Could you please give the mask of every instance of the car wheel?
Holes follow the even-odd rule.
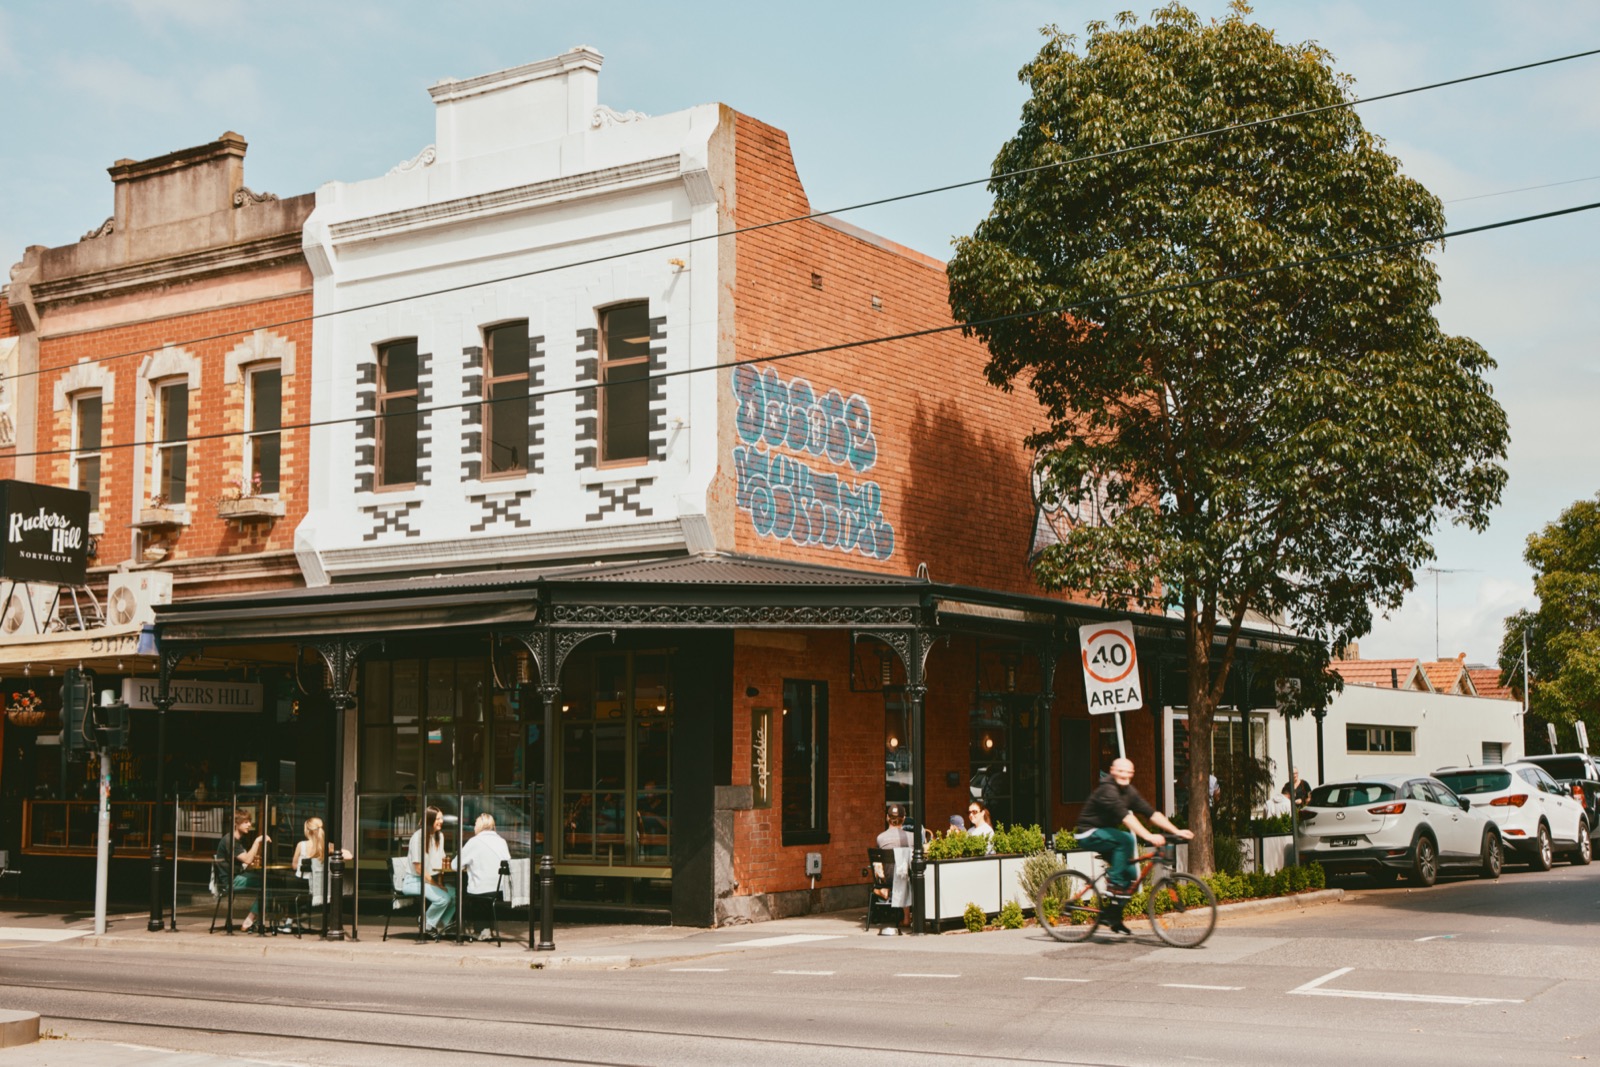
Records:
[[[1578,844],[1569,857],[1573,865],[1586,865],[1590,863],[1592,856],[1592,843],[1586,820],[1580,819],[1579,823]]]
[[[1438,876],[1438,853],[1432,839],[1426,836],[1422,836],[1417,839],[1415,847],[1410,880],[1424,887],[1429,887],[1435,884]]]
[[[1535,869],[1542,871],[1549,871],[1553,865],[1553,847],[1548,827],[1545,823],[1540,822],[1537,829],[1537,847],[1530,864]]]
[[[1480,871],[1480,876],[1487,879],[1496,879],[1500,876],[1503,866],[1503,849],[1498,835],[1492,832],[1486,832],[1484,838],[1482,849],[1482,863]]]

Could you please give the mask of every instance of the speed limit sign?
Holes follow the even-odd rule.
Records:
[[[1132,624],[1127,622],[1093,624],[1080,627],[1080,643],[1083,665],[1087,707],[1090,714],[1110,713],[1140,708],[1143,704]]]

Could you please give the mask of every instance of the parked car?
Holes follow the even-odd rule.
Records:
[[[1488,815],[1500,829],[1512,858],[1526,862],[1538,870],[1549,870],[1557,854],[1565,854],[1576,866],[1590,863],[1591,843],[1588,824],[1581,803],[1573,797],[1571,789],[1557,783],[1542,767],[1523,760],[1504,765],[1443,768],[1435,772],[1435,776],[1472,802],[1474,810]]]
[[[1486,878],[1499,877],[1505,848],[1498,825],[1442,782],[1422,775],[1380,775],[1321,785],[1313,790],[1309,804],[1299,812],[1299,831],[1296,842],[1300,863],[1320,863],[1331,877],[1364,872],[1386,883],[1402,872],[1417,885],[1432,886],[1443,868],[1471,870]]]
[[[1600,761],[1585,753],[1562,753],[1556,754],[1523,757],[1522,761],[1540,766],[1559,784],[1572,787],[1574,798],[1581,802],[1585,810],[1588,828],[1592,839],[1600,818]]]

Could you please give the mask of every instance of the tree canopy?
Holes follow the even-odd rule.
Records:
[[[1534,590],[1539,603],[1536,611],[1520,611],[1507,618],[1498,662],[1504,678],[1520,695],[1523,688],[1521,665],[1523,634],[1528,635],[1529,712],[1550,723],[1584,722],[1594,738],[1600,728],[1600,497],[1576,501],[1555,520],[1528,538],[1523,558],[1534,569]]]
[[[1445,224],[1440,201],[1407,175],[1346,104],[1350,85],[1316,44],[1282,44],[1238,3],[1227,18],[1206,23],[1180,5],[1165,6],[1142,25],[1130,14],[1089,26],[1083,41],[1054,29],[1020,76],[1031,90],[1018,130],[993,162],[993,208],[949,262],[952,313],[989,346],[988,380],[1002,389],[1031,388],[1048,417],[1025,441],[1040,452],[1042,491],[1066,504],[1097,497],[1099,523],[1077,525],[1035,564],[1044,587],[1085,591],[1109,604],[1181,607],[1186,627],[1191,741],[1190,796],[1206,795],[1211,718],[1234,656],[1233,636],[1252,613],[1281,619],[1332,646],[1368,632],[1373,608],[1398,607],[1417,567],[1433,558],[1430,538],[1442,513],[1481,529],[1505,482],[1506,418],[1483,376],[1495,364],[1473,340],[1445,335],[1434,316],[1439,274],[1428,256]],[[1203,807],[1190,818],[1209,857],[1209,825]],[[1128,149],[1201,131],[1219,132],[1141,150]]]

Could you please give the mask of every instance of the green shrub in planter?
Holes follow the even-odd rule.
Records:
[[[1030,855],[1024,860],[1017,879],[1019,887],[1029,901],[1036,900],[1040,889],[1049,877],[1066,868],[1065,861],[1056,852],[1042,851]]]
[[[1216,870],[1231,873],[1240,873],[1243,867],[1240,843],[1237,838],[1220,834],[1214,837],[1213,843],[1214,865]]]
[[[967,929],[971,932],[978,932],[984,929],[986,922],[986,914],[976,902],[971,902],[965,907],[963,915],[963,921]]]
[[[1326,888],[1326,872],[1319,863],[1312,863],[1307,867],[1308,889],[1321,890]]]
[[[1004,905],[999,914],[999,925],[1005,929],[1020,929],[1024,924],[1024,917],[1022,909],[1018,902],[1014,900],[1009,900]]]
[[[944,860],[986,855],[988,839],[961,831],[953,830],[943,835],[935,835],[925,849],[925,855],[928,860]]]
[[[1073,833],[1066,830],[1058,830],[1054,836],[1053,845],[1055,850],[1059,852],[1068,852],[1077,850],[1079,846]]]
[[[1029,826],[1007,826],[1002,824],[996,828],[993,838],[993,844],[995,853],[1029,855],[1045,850],[1045,842],[1042,829],[1036,824]]]
[[[1287,813],[1253,820],[1250,829],[1251,834],[1255,836],[1263,836],[1288,834],[1292,832],[1291,816]]]

